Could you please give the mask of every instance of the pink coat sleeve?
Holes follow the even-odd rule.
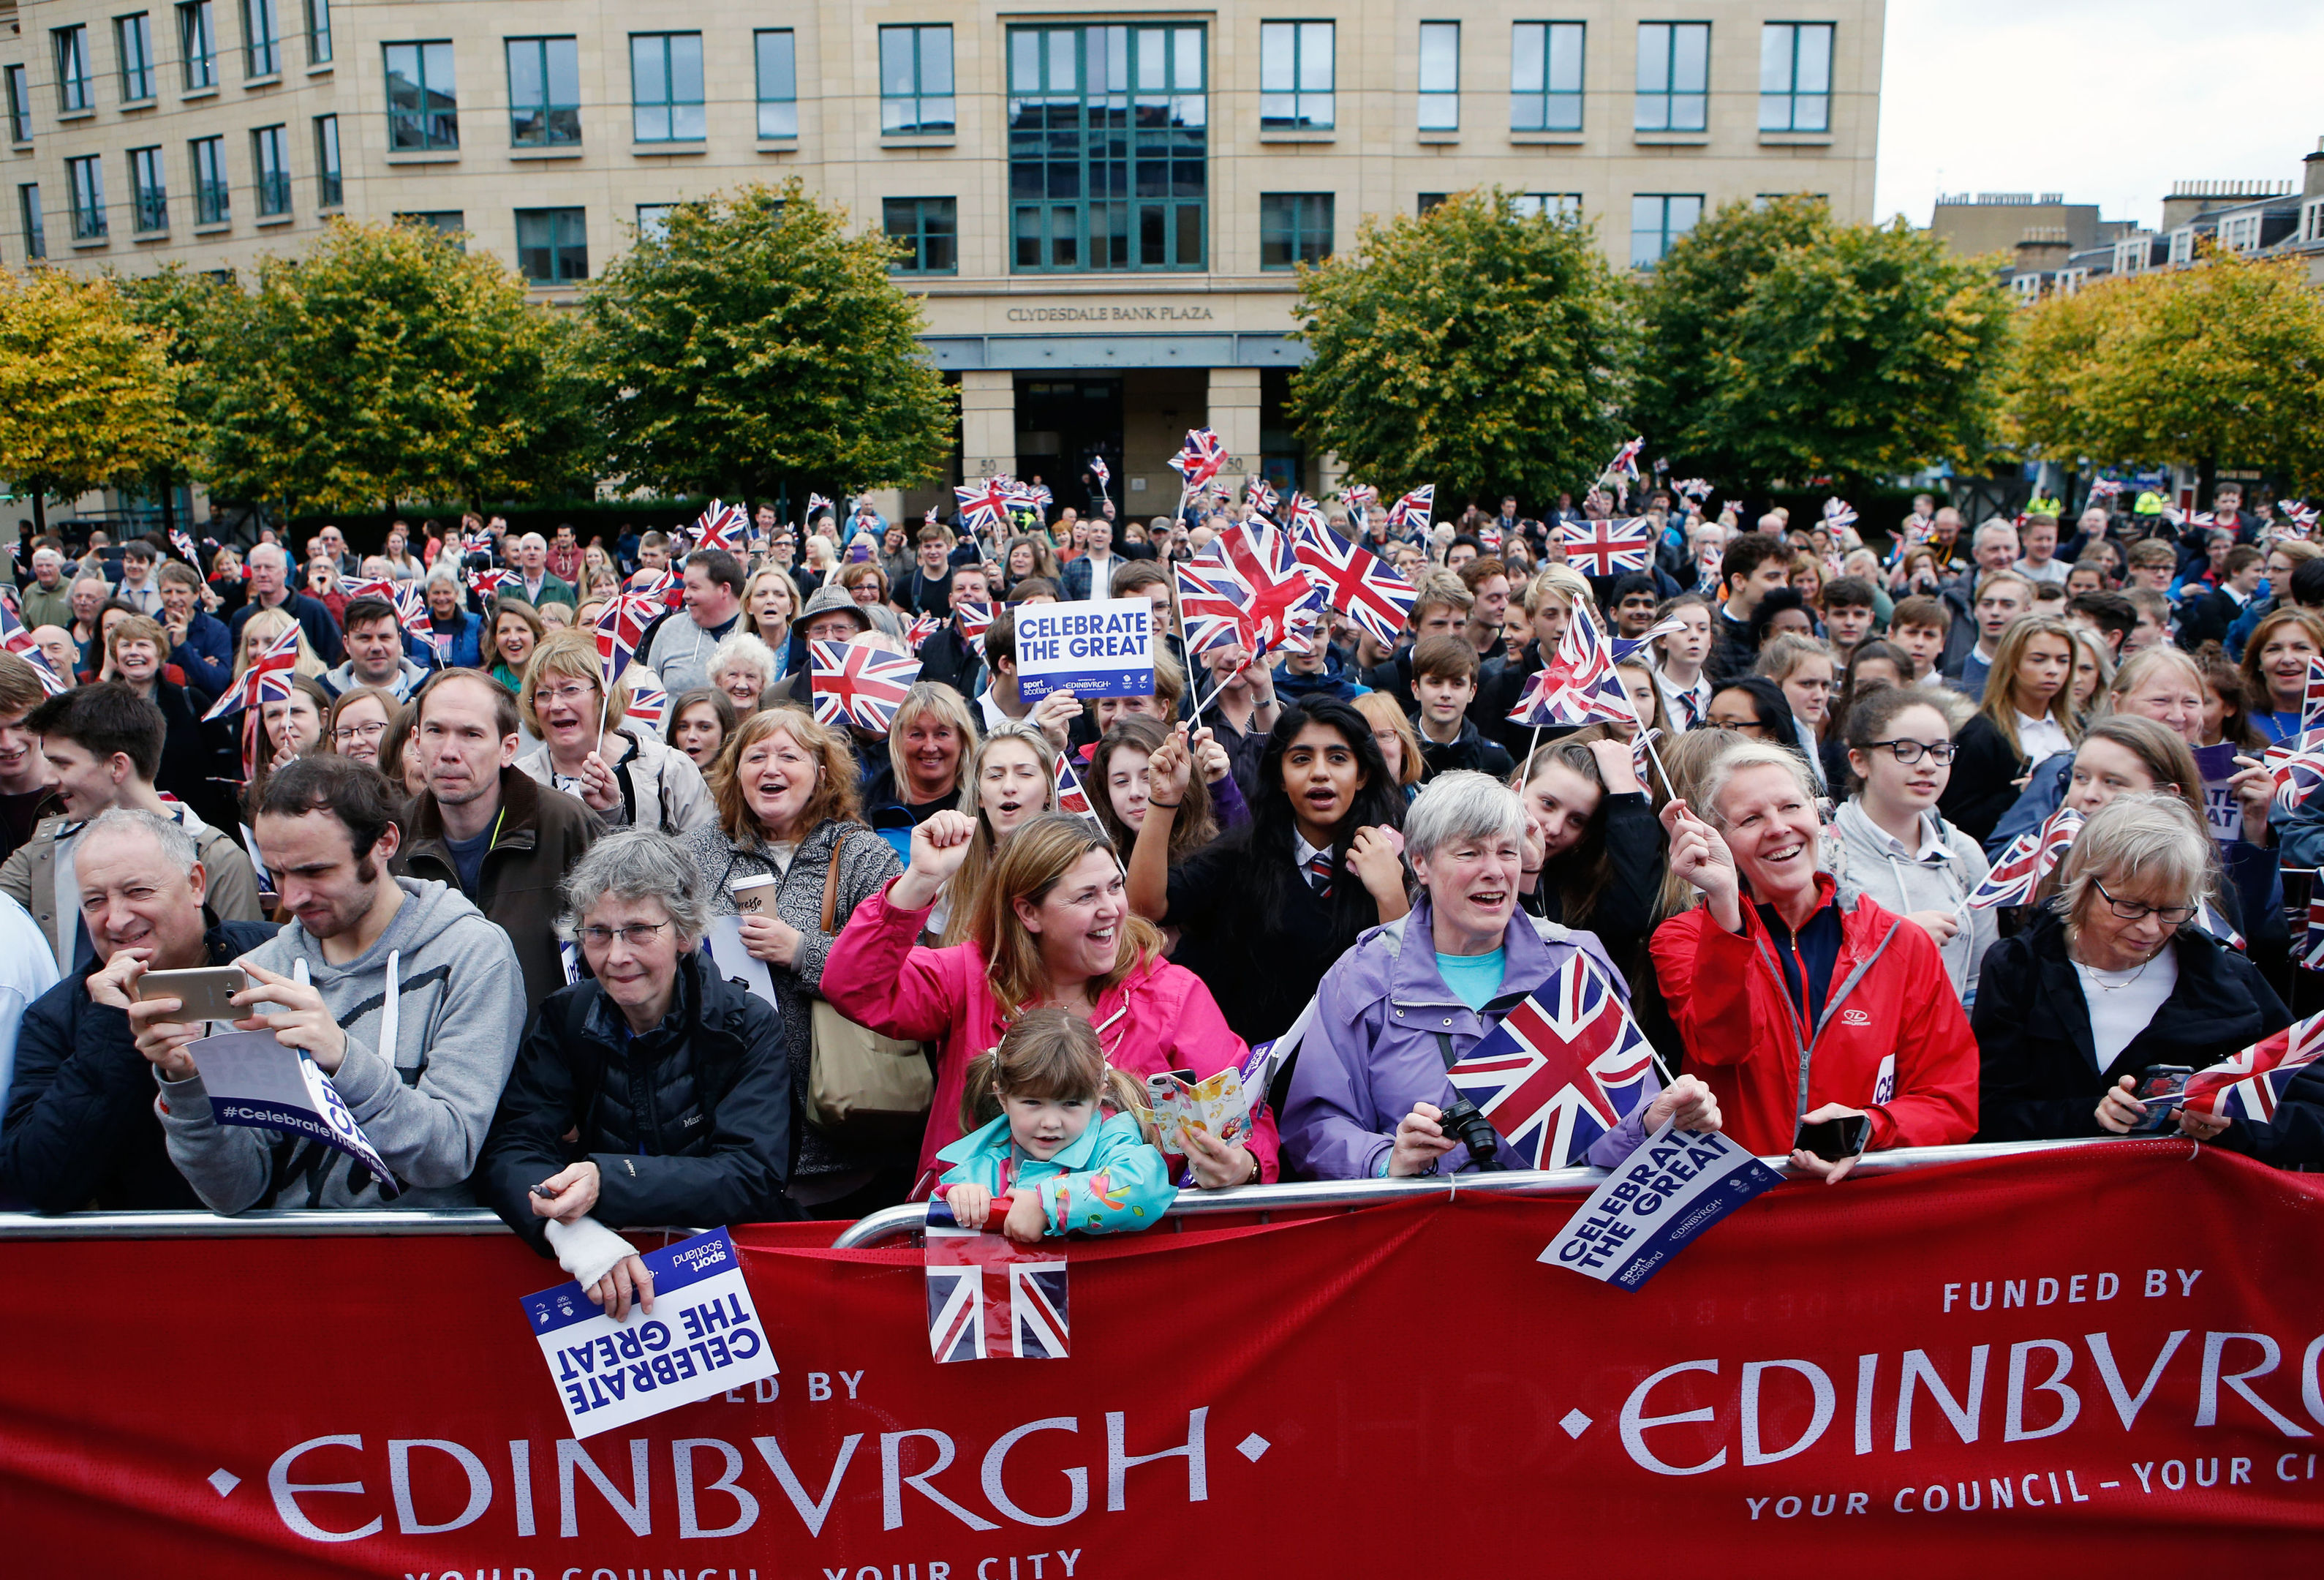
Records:
[[[1207,986],[1191,976],[1186,995],[1180,1008],[1172,1039],[1174,1067],[1191,1069],[1203,1076],[1241,1063],[1249,1052],[1247,1045],[1226,1023]],[[1271,1107],[1263,1105],[1256,1117],[1247,1144],[1259,1162],[1262,1182],[1276,1182],[1279,1178],[1279,1140],[1277,1118]]]
[[[964,1009],[964,955],[974,951],[969,944],[938,950],[919,947],[915,942],[927,914],[927,910],[904,910],[889,903],[890,882],[861,903],[829,948],[819,985],[822,996],[848,1019],[886,1036],[908,1040],[945,1040]]]

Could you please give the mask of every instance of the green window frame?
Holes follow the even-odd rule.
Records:
[[[1701,132],[1706,129],[1711,25],[1708,23],[1642,23],[1638,24],[1633,130],[1651,132]]]
[[[1512,210],[1517,218],[1529,218],[1545,212],[1554,218],[1570,222],[1579,222],[1582,213],[1582,195],[1578,193],[1556,193],[1536,192],[1512,195]]]
[[[422,226],[456,243],[465,253],[466,231],[464,210],[447,211],[411,211],[392,213],[391,217],[392,223]]]
[[[191,0],[177,6],[181,52],[183,88],[189,92],[215,88],[217,85],[217,55],[212,0]]]
[[[639,143],[699,142],[706,138],[702,34],[696,32],[632,33],[630,38],[632,79],[633,140]]]
[[[882,136],[936,135],[951,134],[957,129],[952,28],[949,24],[881,26],[879,31]]]
[[[161,147],[152,146],[128,150],[132,186],[134,227],[140,235],[165,231],[169,226],[165,176]]]
[[[1260,266],[1263,271],[1290,271],[1300,263],[1319,264],[1332,254],[1335,201],[1334,193],[1262,193],[1260,197]]]
[[[1701,219],[1704,199],[1701,194],[1636,194],[1632,200],[1630,264],[1634,269],[1651,270],[1667,254],[1671,245],[1689,233]]]
[[[310,67],[330,63],[333,60],[333,46],[330,0],[305,0],[305,14],[308,61]]]
[[[391,152],[452,151],[459,147],[454,47],[448,40],[383,44],[387,95]]]
[[[245,47],[245,79],[257,79],[278,76],[281,70],[280,41],[273,0],[241,0],[241,18]]]
[[[764,29],[754,32],[757,115],[757,135],[761,140],[796,138],[798,131],[795,31],[790,29]]]
[[[156,97],[156,77],[149,13],[141,13],[115,18],[114,23],[122,99],[124,105],[151,100]]]
[[[85,24],[56,29],[52,33],[57,65],[58,90],[60,113],[69,115],[93,110],[93,85]]]
[[[1766,23],[1762,28],[1758,127],[1763,132],[1821,134],[1830,132],[1831,71],[1836,26],[1830,23]]]
[[[71,208],[74,238],[77,242],[104,239],[109,235],[105,208],[101,155],[91,155],[68,159],[65,162]]]
[[[583,282],[588,278],[586,212],[581,207],[515,210],[518,267],[529,282],[537,286],[558,286]]]
[[[44,217],[38,182],[19,185],[19,207],[27,261],[44,260],[48,256]]]
[[[1021,26],[1009,31],[1010,247],[1012,273],[1200,270],[1206,268],[1207,120],[1205,29],[1198,23]]]
[[[1335,23],[1329,21],[1277,21],[1260,23],[1260,125],[1268,130],[1332,130],[1335,123]]]
[[[1461,23],[1454,22],[1421,22],[1419,29],[1417,130],[1424,132],[1452,132],[1459,129],[1460,54]]]
[[[5,69],[6,107],[11,142],[19,144],[29,143],[32,139],[32,113],[29,90],[29,75],[26,68],[20,64],[10,64]]]
[[[896,247],[889,272],[899,274],[950,274],[958,273],[958,219],[956,198],[890,198],[883,199],[883,229]]]
[[[1579,133],[1583,127],[1587,24],[1580,22],[1520,22],[1513,24],[1510,108],[1510,131],[1517,133]]]
[[[223,136],[217,135],[190,141],[189,146],[194,175],[197,224],[204,226],[226,223],[230,217],[230,189],[224,157]]]
[[[313,117],[313,130],[318,175],[318,207],[325,211],[344,207],[344,181],[337,115],[333,114]]]
[[[291,181],[288,165],[286,127],[279,125],[254,129],[252,134],[256,214],[267,218],[287,216],[292,212]]]
[[[573,36],[513,37],[504,41],[509,91],[512,147],[579,146],[582,138],[576,39]]]

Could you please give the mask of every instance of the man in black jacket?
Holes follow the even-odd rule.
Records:
[[[34,1002],[25,1012],[17,1039],[15,1072],[0,1139],[0,1194],[28,1199],[39,1211],[203,1209],[203,1205],[171,1161],[157,1116],[152,1067],[136,1048],[128,1015],[134,966],[159,970],[224,966],[278,932],[272,922],[219,921],[204,906],[206,877],[191,840],[176,822],[143,809],[114,808],[95,818],[77,841],[74,873],[81,895],[102,894],[82,910],[97,957]]]
[[[1777,587],[1788,585],[1791,553],[1781,538],[1767,531],[1743,533],[1726,545],[1720,568],[1724,600],[1713,614],[1713,643],[1704,668],[1715,685],[1750,672],[1757,661],[1758,644],[1750,629],[1760,599]]]

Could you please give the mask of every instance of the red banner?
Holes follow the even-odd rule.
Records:
[[[783,1366],[779,1380],[576,1444],[517,1298],[550,1281],[549,1266],[503,1236],[15,1243],[0,1335],[0,1520],[10,1573],[619,1580],[742,1575],[879,1580],[1116,1580],[1171,1571],[1360,1575],[1471,1570],[1630,1573],[1690,1550],[1723,1571],[1957,1575],[1981,1563],[2055,1574],[2307,1570],[2323,1529],[2324,1186],[2175,1141],[2086,1147],[1777,1189],[1737,1213],[1633,1295],[1535,1261],[1578,1199],[1463,1197],[1263,1225],[1160,1230],[1073,1248],[1071,1359],[933,1363],[917,1251],[817,1249],[828,1227],[741,1230],[752,1290]]]

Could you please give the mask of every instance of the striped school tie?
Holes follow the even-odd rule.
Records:
[[[1306,864],[1306,872],[1311,887],[1319,897],[1327,899],[1331,896],[1334,867],[1333,858],[1328,850],[1314,854]]]

